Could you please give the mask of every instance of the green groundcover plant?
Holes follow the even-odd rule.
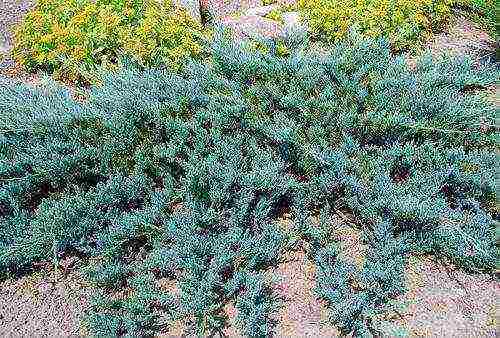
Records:
[[[368,37],[378,37],[382,36],[388,38],[394,48],[398,50],[413,47],[432,33],[445,29],[447,23],[454,9],[463,9],[471,18],[489,31],[493,33],[495,28],[495,2],[490,0],[344,0],[300,0],[297,5],[303,16],[307,21],[315,37],[322,40],[330,41],[336,41],[345,37],[351,27],[356,26]]]
[[[366,40],[352,34],[346,42],[335,46],[327,55],[314,53],[294,35],[285,40],[291,55],[278,57],[274,44],[259,52],[225,39],[215,39],[207,64],[192,60],[181,74],[155,69],[140,71],[131,66],[104,78],[101,86],[93,87],[85,102],[75,101],[66,90],[56,86],[40,89],[3,82],[0,86],[0,270],[4,276],[26,272],[38,261],[59,261],[69,255],[77,255],[86,263],[85,274],[99,291],[85,322],[96,336],[148,336],[166,330],[175,320],[184,320],[200,336],[220,332],[227,322],[224,306],[229,302],[235,303],[242,335],[265,338],[273,333],[273,314],[281,304],[264,272],[278,263],[286,252],[302,248],[316,265],[317,294],[329,304],[332,322],[344,332],[360,336],[378,335],[375,315],[390,310],[393,298],[405,291],[404,268],[409,254],[432,254],[472,271],[493,271],[496,261],[495,227],[498,220],[495,186],[496,146],[495,109],[478,90],[498,80],[498,73],[490,69],[474,70],[466,60],[434,60],[424,56],[413,69],[401,58],[392,56],[386,40]],[[362,269],[342,260],[333,232],[339,227],[358,227],[369,247]],[[342,213],[350,223],[332,222],[332,215]],[[293,226],[283,227],[280,221],[286,212]],[[177,291],[164,287],[165,281],[176,286]]]
[[[43,69],[54,73],[56,78],[69,80],[75,82],[95,82],[95,70],[98,65],[113,70],[124,55],[146,66],[163,64],[173,69],[179,69],[188,57],[196,57],[201,51],[203,38],[201,25],[181,8],[173,5],[172,0],[38,0],[35,5],[27,14],[15,31],[13,54],[15,60],[29,70]]]
[[[312,31],[317,38],[329,41],[335,41],[345,37],[351,27],[355,25],[366,35],[372,37],[378,37],[383,36],[389,39],[395,49],[404,49],[410,47],[433,31],[443,28],[451,13],[452,0],[349,0],[345,1],[331,0],[299,0],[299,7],[303,15],[307,19]]]

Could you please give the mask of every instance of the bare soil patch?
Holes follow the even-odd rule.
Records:
[[[86,309],[88,309],[91,290],[83,281],[82,276],[75,272],[63,277],[59,273],[43,271],[14,280],[8,280],[0,283],[0,337],[65,337],[86,335],[80,324]]]
[[[15,65],[11,57],[8,55],[12,47],[13,29],[15,25],[21,21],[24,16],[33,4],[33,0],[1,0],[0,3],[0,74],[7,72],[7,73],[12,72]]]
[[[435,35],[425,44],[425,48],[429,49],[433,55],[449,54],[455,56],[469,56],[478,64],[485,64],[497,62],[496,57],[497,41],[475,23],[465,16],[465,13],[457,13],[451,20],[449,27],[446,31]]]
[[[500,298],[500,282],[490,275],[478,274],[473,275],[435,261],[429,258],[412,258],[407,269],[407,275],[410,291],[401,299],[408,304],[408,309],[399,324],[407,329],[411,337],[496,337],[496,333],[498,320],[497,303]]]

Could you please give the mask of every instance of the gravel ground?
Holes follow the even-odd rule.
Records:
[[[85,333],[81,329],[80,322],[88,305],[91,294],[90,288],[86,286],[79,274],[75,273],[62,277],[56,273],[44,271],[15,280],[8,280],[0,283],[0,337],[58,337],[81,336]]]
[[[471,21],[462,13],[457,13],[451,20],[450,28],[446,31],[432,37],[427,43],[425,47],[431,50],[434,55],[448,53],[455,56],[466,55],[470,56],[477,64],[485,64],[497,62],[496,57],[496,40]]]
[[[500,284],[498,280],[489,275],[477,274],[468,274],[452,267],[443,265],[428,258],[412,258],[406,272],[410,291],[402,299],[408,306],[400,325],[406,328],[411,337],[497,337],[498,310],[497,303],[500,298]]]
[[[299,252],[294,255],[292,260],[286,263],[280,264],[271,278],[277,278],[278,281],[276,293],[284,300],[284,306],[278,313],[277,317],[276,336],[281,337],[328,338],[340,336],[340,332],[329,323],[328,312],[325,303],[317,299],[314,292],[315,284],[315,265],[307,259],[305,252]]]
[[[500,297],[500,282],[490,275],[480,274],[468,274],[451,266],[442,264],[430,258],[418,257],[410,257],[406,272],[408,292],[396,300],[401,305],[400,316],[389,316],[380,322],[380,328],[384,332],[383,337],[396,337],[398,332],[408,337],[425,338],[457,337],[492,338],[497,336],[496,330],[498,321],[497,302]],[[285,262],[267,272],[267,277],[277,282],[275,292],[285,302],[275,317],[277,324],[275,328],[276,337],[319,338],[340,337],[340,332],[329,324],[326,304],[316,298],[313,290],[315,286],[315,266],[307,258],[303,250],[289,255]],[[341,244],[344,257],[359,267],[363,264],[366,247],[361,240],[359,230],[345,228],[334,235]],[[236,323],[237,310],[231,302],[224,309],[229,318],[228,326],[224,332],[226,337],[241,338]],[[184,324],[180,323],[162,337],[190,337]]]
[[[500,297],[500,282],[492,276],[483,274],[469,274],[429,258],[411,257],[406,272],[408,292],[397,299],[402,306],[401,318],[393,317],[382,323],[387,337],[395,337],[397,332],[404,332],[410,337],[459,337],[492,338],[497,336],[497,325],[498,321],[497,302]],[[315,266],[306,259],[304,252],[299,252],[289,262],[281,264],[273,273],[280,281],[277,292],[285,299],[284,307],[278,314],[277,337],[314,337],[323,338],[340,336],[338,331],[328,324],[328,313],[324,303],[316,299],[312,290],[315,286]],[[359,231],[346,229],[334,235],[340,243],[344,256],[359,267],[363,264],[366,247],[361,240]]]
[[[0,54],[8,54],[8,53],[12,47],[12,28],[18,23],[33,4],[32,0],[0,0]],[[0,70],[11,68],[15,65],[10,57],[2,58],[0,56]]]

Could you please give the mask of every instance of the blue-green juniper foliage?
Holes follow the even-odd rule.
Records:
[[[355,36],[326,53],[316,53],[303,46],[290,46],[290,56],[279,56],[272,44],[260,51],[220,38],[210,47],[208,63],[191,62],[181,74],[158,69],[142,70],[130,67],[109,75],[82,101],[74,100],[67,91],[56,86],[39,89],[2,82],[0,88],[0,273],[5,276],[29,270],[36,261],[59,261],[67,255],[79,255],[87,264],[85,274],[100,291],[86,319],[92,333],[98,336],[148,336],[165,330],[176,320],[183,320],[199,336],[221,333],[228,319],[223,307],[230,302],[236,307],[241,334],[252,337],[272,336],[274,315],[281,304],[265,271],[278,264],[290,250],[306,250],[308,258],[316,265],[317,294],[329,304],[332,322],[344,332],[362,336],[378,335],[373,315],[390,309],[391,300],[405,291],[404,267],[409,254],[432,254],[471,271],[493,271],[496,261],[495,225],[498,220],[495,185],[496,149],[495,109],[480,90],[498,80],[498,73],[490,69],[475,70],[466,60],[433,60],[425,56],[411,69],[403,58],[394,57],[384,40],[361,40]],[[343,260],[332,232],[339,226],[358,227],[368,247],[362,269]],[[279,221],[287,214],[293,225],[285,228]],[[162,286],[161,280],[176,286],[177,291]]]

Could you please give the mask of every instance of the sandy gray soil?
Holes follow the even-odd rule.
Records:
[[[10,68],[15,65],[10,57],[1,57],[2,54],[8,54],[8,53],[12,47],[12,30],[15,24],[17,24],[32,5],[32,0],[0,0],[0,70]]]
[[[278,284],[276,290],[277,294],[284,300],[284,307],[278,312],[276,332],[277,337],[296,337],[319,338],[335,337],[339,336],[339,331],[329,323],[327,307],[323,302],[317,299],[314,292],[315,282],[315,267],[313,263],[308,260],[304,252],[297,252],[289,262],[281,264],[273,273],[278,280]]]
[[[80,327],[80,322],[88,305],[91,292],[77,272],[63,277],[56,272],[45,271],[15,280],[7,280],[0,284],[0,337],[65,337],[82,335],[83,332]]]
[[[426,257],[411,257],[406,270],[407,283],[409,291],[396,300],[400,307],[399,315],[393,314],[380,319],[380,329],[385,333],[383,337],[395,337],[398,332],[408,337],[461,337],[487,338],[495,337],[498,320],[497,309],[497,301],[500,297],[500,283],[491,276],[483,274],[469,274]],[[313,290],[315,286],[315,268],[302,250],[289,255],[284,263],[279,264],[276,268],[268,271],[267,277],[277,282],[275,292],[285,301],[275,317],[277,324],[275,328],[276,337],[318,338],[339,337],[339,331],[328,322],[328,311],[324,303],[316,298]],[[365,245],[361,241],[361,233],[354,229],[346,227],[334,235],[341,243],[344,257],[360,267],[364,260]],[[237,310],[231,302],[224,309],[229,318],[229,324],[224,333],[227,337],[236,338],[244,337],[239,334],[236,322]],[[177,324],[161,337],[171,337],[190,336],[182,322]]]
[[[495,39],[485,32],[473,22],[468,19],[463,13],[457,13],[451,20],[450,25],[448,30],[434,36],[426,43],[425,47],[431,51],[435,55],[447,53],[456,56],[467,55],[473,59],[475,63],[480,64],[495,63],[496,42]]]
[[[449,266],[438,263],[428,258],[412,258],[407,269],[407,276],[410,291],[400,299],[408,305],[400,325],[406,328],[411,337],[496,337],[498,320],[497,303],[500,298],[500,283],[491,276],[482,274],[471,275]]]
[[[402,317],[392,317],[383,322],[386,328],[387,336],[394,336],[393,332],[404,330],[409,337],[473,337],[482,338],[495,337],[498,320],[497,301],[500,297],[500,283],[487,275],[471,275],[438,263],[428,258],[412,258],[407,269],[409,292],[397,300],[406,305],[401,312]],[[44,272],[14,280],[9,280],[0,284],[0,337],[66,337],[86,334],[80,326],[80,322],[86,309],[91,295],[91,289],[83,282],[79,273],[72,273],[64,277],[53,272]],[[298,252],[268,274],[278,279],[276,291],[284,300],[284,305],[275,317],[278,321],[276,329],[277,337],[303,337],[316,338],[338,337],[338,331],[328,323],[328,312],[325,306],[313,293],[315,272],[314,265],[308,262],[303,252]],[[225,309],[229,317],[231,326],[226,329],[225,334],[229,337],[241,337],[235,324],[236,310],[230,303]],[[187,333],[181,322],[162,337],[181,337]],[[351,243],[356,241],[357,234],[351,239]]]

